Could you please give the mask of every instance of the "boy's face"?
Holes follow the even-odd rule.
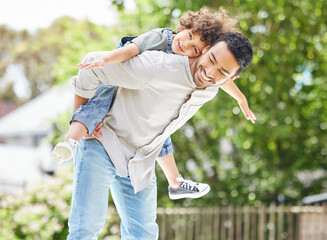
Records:
[[[192,33],[190,29],[185,29],[174,36],[173,41],[172,47],[172,51],[176,54],[182,55],[190,57],[195,57],[199,56],[207,45],[206,43],[200,40],[201,36],[200,34],[196,33]]]
[[[191,66],[191,70],[193,74],[193,77],[195,85],[200,88],[205,88],[209,86],[213,86],[217,87],[222,85],[228,81],[232,81],[238,78],[238,75],[234,74],[239,70],[240,66],[234,56],[230,51],[227,46],[226,42],[222,41],[217,43],[211,48],[200,56]]]

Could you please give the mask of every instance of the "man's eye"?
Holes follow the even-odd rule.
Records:
[[[225,77],[225,73],[224,75],[221,70],[219,70],[220,74],[224,77]]]
[[[209,56],[209,60],[212,64],[214,62],[212,60]]]

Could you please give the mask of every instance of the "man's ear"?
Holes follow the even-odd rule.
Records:
[[[239,75],[236,75],[227,80],[227,83],[230,83],[239,78]]]
[[[209,50],[210,46],[211,45],[207,45],[202,51],[201,54],[203,54]]]

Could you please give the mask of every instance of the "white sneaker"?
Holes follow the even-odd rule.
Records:
[[[79,144],[78,141],[75,140],[70,138],[69,140],[68,138],[68,142],[61,142],[56,145],[53,150],[51,154],[51,157],[53,161],[57,164],[59,164],[65,161],[68,161],[72,159],[75,154],[75,150],[77,145]]]
[[[182,176],[180,175],[181,176],[176,179],[181,182],[181,184],[178,188],[174,188],[168,187],[169,197],[169,198],[173,200],[185,198],[199,198],[205,195],[210,191],[210,187],[208,184],[202,183],[197,183],[190,180],[184,180]]]

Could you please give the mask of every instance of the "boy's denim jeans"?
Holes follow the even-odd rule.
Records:
[[[114,101],[115,91],[115,86],[105,85],[101,83],[95,94],[86,104],[79,107],[72,116],[70,120],[70,125],[72,121],[77,121],[83,124],[88,130],[88,134],[92,134],[95,128],[102,120],[105,116],[111,107]],[[161,151],[158,157],[163,157],[173,152],[173,145],[169,136],[164,143]],[[126,42],[132,40],[134,37],[127,36],[122,38],[118,48],[122,47]],[[171,47],[172,40],[171,40],[167,49],[167,51],[171,51]],[[173,39],[171,35],[168,39]]]
[[[116,170],[101,143],[97,139],[86,140],[82,139],[79,146],[77,148],[76,155],[74,159],[74,181],[71,211],[68,222],[69,230],[68,240],[84,240],[97,239],[99,232],[103,226],[107,217],[108,201],[108,196],[109,188],[116,207],[121,219],[121,240],[134,239],[151,240],[158,239],[158,226],[156,222],[157,194],[157,188],[155,175],[150,185],[143,190],[135,194],[129,177],[119,177]]]

